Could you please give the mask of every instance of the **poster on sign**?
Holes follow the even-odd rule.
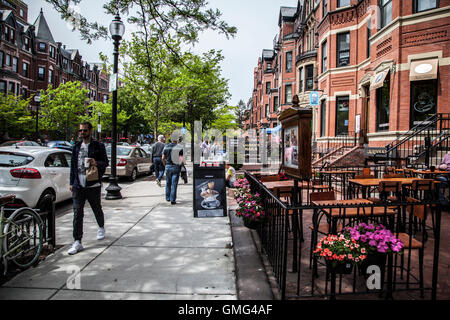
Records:
[[[284,160],[285,166],[296,169],[298,169],[298,126],[295,126],[285,129],[284,149],[285,151],[285,158]]]

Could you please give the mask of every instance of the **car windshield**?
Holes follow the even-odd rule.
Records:
[[[132,150],[133,149],[129,148],[117,147],[117,156],[126,156],[130,155],[130,154]],[[110,156],[111,154],[111,147],[106,148],[107,155]]]
[[[30,156],[17,154],[8,152],[0,152],[0,167],[17,167],[24,166],[28,164],[34,160],[34,158]]]

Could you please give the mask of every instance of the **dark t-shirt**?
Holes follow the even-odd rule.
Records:
[[[153,158],[158,157],[162,157],[162,152],[165,146],[166,146],[165,144],[161,142],[157,142],[157,143],[153,145],[152,150],[152,156]]]
[[[167,165],[181,165],[179,159],[172,161],[172,155],[176,155],[181,156],[183,155],[183,150],[181,146],[177,144],[173,143],[168,143],[163,150],[163,155],[165,156],[166,164]]]

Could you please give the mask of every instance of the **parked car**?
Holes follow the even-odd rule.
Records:
[[[73,150],[73,146],[67,141],[50,141],[45,145],[48,147],[67,150],[69,151],[71,151]]]
[[[13,206],[26,206],[34,208],[38,208],[44,198],[49,195],[53,196],[56,202],[64,201],[72,197],[69,187],[70,181],[70,172],[71,152],[65,150],[45,147],[22,147],[18,148],[10,146],[11,147],[0,147],[0,196],[13,193],[17,196]]]
[[[141,149],[143,149],[150,157],[151,162],[152,160],[152,150],[153,144],[149,145],[150,144],[146,144],[142,146],[141,145]],[[150,167],[150,173],[148,174],[152,175],[155,171],[154,164],[152,161]]]
[[[150,165],[151,159],[149,155],[142,149],[137,147],[123,146],[117,146],[116,173],[118,177],[127,177],[133,182],[139,174],[150,174]],[[111,147],[107,147],[106,151],[111,164]],[[111,175],[111,166],[108,166],[106,169],[105,175]]]
[[[41,145],[34,141],[18,140],[14,141],[8,141],[1,144],[0,147],[9,146],[15,146],[13,147],[20,146],[18,147],[27,146],[37,146],[37,147],[41,146]]]

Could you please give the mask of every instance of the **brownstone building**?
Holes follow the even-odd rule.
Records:
[[[271,64],[271,77],[260,76],[268,69],[264,57],[264,51],[255,70],[255,90],[253,96],[252,116],[270,99],[272,107],[269,111],[279,112],[290,106],[292,95],[298,94],[301,107],[312,107],[314,138],[318,145],[326,144],[340,136],[354,138],[361,144],[377,147],[384,146],[428,118],[438,113],[450,113],[449,97],[450,87],[449,75],[450,61],[450,0],[306,0],[298,1],[296,7],[281,7],[279,15],[280,32],[275,39]],[[271,127],[276,126],[276,121],[270,112],[254,119],[253,124],[261,128],[263,123],[269,122]],[[273,107],[274,92],[259,89],[264,85],[263,81],[271,83],[271,87],[278,89],[280,108]],[[310,106],[310,92],[319,92],[319,106]],[[248,119],[246,125],[251,126]]]
[[[99,101],[106,102],[109,98],[109,79],[101,64],[89,63],[85,62],[77,49],[68,49],[60,42],[56,42],[48,25],[42,10],[33,24],[28,24],[28,6],[21,1],[1,0],[0,8],[0,92],[7,94],[13,94],[28,97],[48,88],[49,84],[56,87],[69,81],[81,81],[83,87],[88,88],[90,101]],[[33,99],[32,104],[36,103]]]

